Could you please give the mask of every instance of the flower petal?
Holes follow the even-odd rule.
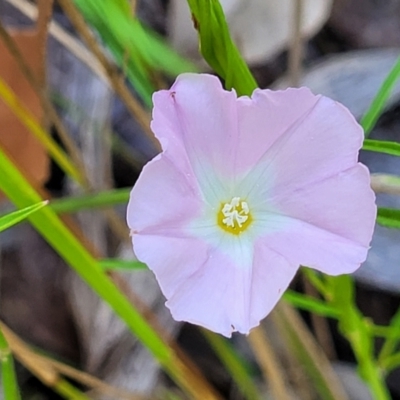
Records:
[[[354,272],[365,259],[373,233],[376,208],[374,201],[375,196],[369,185],[369,179],[368,170],[361,163],[342,173],[318,183],[296,191],[287,196],[277,196],[274,200],[276,213],[266,211],[259,213],[259,218],[265,218],[263,223],[274,229],[273,234],[267,235],[264,240],[270,248],[286,256],[291,262],[308,266],[333,275]]]
[[[200,325],[229,337],[236,331],[247,334],[254,327],[270,312],[284,292],[295,274],[297,267],[292,265],[283,257],[266,246],[262,241],[258,241],[254,249],[245,243],[240,244],[237,239],[231,237],[232,241],[229,245],[232,251],[230,254],[215,247],[209,247],[206,258],[202,260],[204,254],[196,249],[203,248],[204,242],[200,241],[196,244],[182,241],[179,247],[175,242],[175,249],[179,248],[180,258],[186,253],[187,268],[177,268],[178,263],[177,256],[172,257],[175,270],[165,265],[155,273],[168,300],[166,304],[170,309],[175,320],[186,321]],[[154,249],[150,257],[157,257],[159,246]],[[200,267],[196,269],[192,266],[197,262]],[[228,243],[224,243],[221,247],[226,249]]]
[[[251,98],[244,97],[238,98],[238,119],[239,129],[238,133],[236,167],[237,173],[244,172],[254,165],[271,146],[278,139],[287,131],[287,129],[312,109],[318,100],[320,96],[316,96],[307,88],[290,88],[283,91],[262,90],[256,89]]]
[[[287,258],[283,256],[269,247],[267,242],[260,238],[255,245],[255,253],[253,265],[252,287],[251,289],[252,297],[251,314],[252,326],[258,325],[260,321],[271,312],[291,282],[298,269],[298,265],[290,263]]]
[[[264,237],[264,241],[269,248],[284,255],[293,263],[310,267],[331,275],[337,275],[354,272],[366,258],[368,248],[362,246],[344,238],[309,224],[307,222],[284,216],[276,216],[270,219],[270,223],[286,227],[278,231],[273,235],[268,235]]]
[[[134,233],[153,233],[182,236],[184,227],[199,214],[202,206],[195,179],[190,175],[185,175],[183,171],[179,171],[176,167],[168,158],[163,155],[159,155],[145,166],[139,178],[131,192],[130,200],[128,205],[127,218],[128,225]]]
[[[246,185],[250,191],[260,186],[264,189],[265,198],[285,193],[289,193],[307,185],[315,183],[353,167],[357,162],[358,152],[363,142],[363,131],[346,108],[326,97],[320,97],[312,108],[285,131],[260,158],[251,172],[251,176],[245,177]]]
[[[256,90],[251,99],[246,97],[236,98],[235,92],[224,91],[218,79],[209,75],[184,74],[180,76],[169,91],[155,93],[152,127],[164,151],[146,166],[132,192],[128,208],[128,223],[132,232],[135,253],[156,275],[174,318],[198,324],[228,336],[234,331],[246,333],[270,312],[290,282],[300,263],[334,275],[352,272],[365,260],[372,234],[376,210],[366,168],[356,161],[363,138],[362,130],[346,108],[329,99],[314,95],[307,89],[291,89],[281,92]],[[239,197],[250,208],[238,212],[249,212],[249,224],[238,234],[225,230],[219,214],[234,197]]]
[[[229,337],[234,330],[247,334],[250,328],[249,321],[249,314],[244,315],[244,307],[249,304],[243,298],[250,287],[248,283],[248,274],[252,272],[248,265],[235,265],[231,259],[216,251],[207,260],[195,274],[191,275],[184,285],[170,298],[166,304],[170,309],[174,319],[185,321],[200,325]]]
[[[157,278],[163,293],[168,300],[167,305],[176,320],[188,321],[204,326],[228,336],[235,330],[249,332],[249,303],[251,264],[233,263],[232,258],[214,248],[210,247],[205,241],[192,238],[174,238],[162,236],[156,236],[138,235],[134,240],[135,250],[139,259],[150,265]]]
[[[236,241],[234,254],[229,255],[217,249],[210,250],[208,258],[195,273],[191,274],[169,299],[166,304],[170,309],[174,319],[185,321],[200,325],[229,337],[236,331],[247,334],[254,327],[270,312],[285,290],[296,272],[297,268],[289,265],[288,261],[279,254],[271,250],[261,242],[255,247],[255,254],[252,250],[250,255],[248,251],[250,247],[244,242],[242,248]]]
[[[353,167],[339,174],[286,195],[277,195],[272,202],[284,214],[290,217],[296,218],[345,238],[368,248],[372,238],[376,214],[375,195],[370,186],[370,178],[368,169],[363,165],[359,163]]]
[[[233,176],[234,171],[235,141],[237,134],[236,93],[223,90],[218,78],[210,75],[184,74],[179,76],[169,91],[165,90],[155,93],[153,97],[154,105],[152,127],[153,131],[160,140],[164,149],[168,151],[171,159],[178,167],[188,169],[182,165],[187,159],[199,180],[199,184],[206,193],[213,193],[212,187],[218,178]],[[210,175],[214,176],[212,182],[208,181]]]
[[[147,264],[155,274],[164,295],[168,300],[171,297],[185,285],[188,279],[198,271],[208,256],[208,247],[205,242],[194,238],[188,238],[140,234],[133,237],[135,253],[139,260]]]

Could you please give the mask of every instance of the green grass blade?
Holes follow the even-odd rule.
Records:
[[[309,282],[313,285],[324,298],[329,297],[328,289],[325,284],[324,279],[324,275],[310,268],[304,266],[303,265],[301,270],[304,275]]]
[[[131,270],[148,269],[147,265],[139,261],[128,260],[124,260],[112,258],[113,259],[105,259],[99,260],[99,263],[102,268],[107,271],[110,270]]]
[[[104,273],[98,263],[87,251],[50,208],[43,208],[31,215],[31,223],[60,255],[67,263],[71,265],[82,278],[104,299],[110,303],[115,310],[127,323],[130,328],[151,347],[153,347],[156,355],[162,362],[166,362],[170,356],[170,352],[143,319],[137,311],[133,309],[129,302],[117,289]],[[0,188],[17,206],[21,207],[41,200],[39,196],[14,166],[4,153],[0,150],[0,170],[2,170],[2,178],[0,182]]]
[[[15,211],[4,216],[0,217],[0,232],[1,232],[22,221],[30,215],[43,207],[48,204],[48,201],[42,201],[42,202],[35,204],[20,210]]]
[[[392,318],[389,326],[391,327],[394,332],[397,332],[397,335],[393,335],[393,336],[388,338],[384,343],[379,354],[378,359],[380,364],[384,364],[386,359],[390,357],[394,354],[398,347],[400,340],[400,310],[399,308]]]
[[[236,46],[233,42],[230,35],[228,26],[226,22],[223,10],[218,0],[187,0],[195,21],[195,25],[198,31],[201,52],[205,60],[224,81],[227,89],[236,89],[238,95],[251,95],[253,91],[257,88],[257,84],[246,63],[241,56]]]
[[[11,354],[11,351],[5,338],[3,334],[0,329],[0,348],[1,364],[2,378],[1,382],[3,389],[4,400],[19,400],[21,399],[16,377],[13,358]]]
[[[88,252],[71,232],[49,207],[44,207],[31,215],[30,220],[32,224],[54,249],[102,299],[108,303],[115,312],[126,324],[130,330],[154,356],[165,370],[178,384],[195,398],[199,398],[200,394],[209,395],[211,399],[216,398],[210,394],[210,390],[202,380],[183,364],[176,354],[126,298],[104,272],[96,259]],[[4,192],[13,203],[22,208],[41,201],[40,197],[2,151],[0,149],[0,169],[2,173],[0,181],[0,190]]]
[[[151,96],[155,89],[154,82],[154,71],[161,71],[172,77],[184,72],[196,71],[196,67],[180,56],[168,46],[160,36],[145,26],[136,18],[126,12],[125,7],[112,0],[74,0],[84,17],[99,34],[105,44],[110,50],[119,66],[123,70],[138,93],[147,106],[151,106]]]
[[[290,304],[295,307],[302,310],[311,312],[315,314],[327,317],[334,318],[338,318],[339,314],[335,308],[324,302],[315,298],[295,292],[291,290],[287,290],[283,296],[283,299]]]
[[[362,149],[364,150],[377,152],[387,154],[389,155],[400,156],[400,143],[395,142],[391,141],[385,141],[377,140],[365,139],[364,142]]]
[[[65,379],[59,379],[52,388],[55,392],[56,392],[62,397],[67,400],[89,400],[93,397],[89,397],[79,390]]]
[[[390,228],[400,229],[400,211],[399,209],[395,209],[387,208],[380,207],[379,209],[378,207],[377,219],[377,223],[383,226]]]
[[[369,323],[360,312],[355,303],[354,296],[355,287],[353,279],[348,275],[343,275],[335,277],[328,276],[326,281],[330,283],[332,297],[330,300],[332,305],[340,312],[339,325],[339,330],[350,343],[358,364],[359,373],[369,387],[375,399],[380,400],[388,400],[391,398],[387,387],[384,378],[382,371],[376,362],[374,351],[374,338],[369,327]]]
[[[201,329],[202,333],[205,337],[213,349],[236,383],[238,388],[247,400],[259,400],[261,397],[248,370],[245,366],[243,360],[241,360],[227,340],[220,336],[205,329]]]
[[[391,372],[392,370],[397,369],[400,365],[400,353],[397,353],[390,356],[385,359],[379,364],[382,369],[387,373]]]
[[[88,195],[84,195],[76,197],[72,197],[54,200],[50,201],[49,207],[57,213],[72,213],[87,209],[91,209],[109,207],[119,204],[125,204],[128,202],[131,189],[127,189],[117,189]]]
[[[375,125],[379,117],[382,113],[385,105],[397,81],[400,77],[400,56],[396,62],[392,69],[387,76],[376,95],[368,109],[361,120],[361,124],[364,130],[367,137]]]
[[[383,338],[392,338],[399,337],[400,335],[399,329],[394,328],[390,326],[375,325],[375,324],[370,321],[369,322],[369,329],[372,335],[376,337]]]
[[[131,5],[128,0],[114,0],[115,5],[125,14],[129,15],[132,14],[132,9]]]
[[[103,0],[100,2],[96,0],[73,0],[91,26],[97,31],[103,42],[112,53],[116,62],[121,69],[127,76],[135,89],[147,106],[151,106],[151,95],[155,88],[151,80],[150,68],[146,65],[145,60],[137,48],[137,24],[131,24],[132,19],[126,14],[111,0]]]

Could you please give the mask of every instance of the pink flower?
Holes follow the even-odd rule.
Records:
[[[301,264],[329,274],[334,275],[353,272],[365,260],[372,235],[376,213],[375,197],[370,187],[369,171],[356,160],[363,140],[363,131],[346,108],[326,97],[314,95],[306,88],[281,91],[255,90],[251,98],[237,97],[234,91],[224,91],[217,77],[201,74],[184,74],[177,79],[171,89],[155,92],[152,127],[164,151],[147,164],[132,191],[127,216],[136,255],[155,273],[175,320],[192,322],[229,337],[233,331],[246,333],[271,311],[287,287]]]

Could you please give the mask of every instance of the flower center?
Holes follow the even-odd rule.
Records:
[[[217,218],[218,225],[224,230],[232,234],[238,235],[244,231],[245,231],[252,221],[252,219],[248,204],[246,201],[241,201],[240,197],[233,197],[231,201],[226,203],[221,203],[221,207],[218,213]]]

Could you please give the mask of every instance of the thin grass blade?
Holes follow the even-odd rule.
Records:
[[[105,259],[99,260],[99,263],[102,268],[106,271],[115,270],[133,270],[148,269],[147,265],[139,261],[129,260],[125,260],[113,258],[114,259]]]
[[[395,156],[400,156],[400,143],[395,142],[391,141],[386,141],[366,139],[365,138],[364,143],[362,149],[364,150],[377,152]]]
[[[389,400],[391,397],[385,382],[382,370],[376,362],[374,352],[374,345],[373,336],[369,327],[369,323],[356,306],[354,298],[354,282],[348,274],[335,277],[326,277],[331,287],[331,304],[340,311],[339,326],[339,330],[350,343],[358,364],[358,368],[360,375],[368,386],[375,399],[382,400]]]
[[[281,302],[271,314],[274,322],[283,336],[286,340],[287,345],[290,346],[290,350],[301,363],[307,374],[310,378],[318,394],[318,398],[325,400],[347,400],[347,397],[341,385],[328,360],[315,341],[296,311],[288,305]]]
[[[254,383],[254,380],[251,375],[248,367],[246,367],[245,362],[239,356],[231,346],[228,341],[220,336],[205,329],[200,330],[207,340],[223,364],[231,375],[233,380],[235,381],[241,393],[249,400],[260,400],[261,398],[257,388]]]
[[[3,389],[4,400],[21,400],[20,394],[17,382],[15,371],[13,358],[11,354],[11,351],[5,338],[3,334],[0,329],[0,346],[1,364],[2,378],[1,382]]]
[[[0,232],[5,230],[22,221],[28,217],[33,213],[37,211],[43,207],[48,204],[48,201],[44,201],[39,203],[38,203],[20,210],[15,211],[4,216],[0,217]]]
[[[365,135],[367,137],[375,125],[378,119],[382,113],[385,105],[396,83],[400,77],[400,56],[387,76],[377,93],[370,106],[366,112],[361,120],[361,124],[364,129]]]
[[[380,207],[379,209],[378,207],[377,219],[377,223],[383,226],[390,228],[400,229],[400,210],[398,209],[386,208]]]
[[[85,195],[74,197],[69,197],[50,201],[49,207],[56,213],[74,213],[82,210],[89,209],[104,208],[113,206],[119,204],[125,204],[128,202],[131,189],[116,189],[108,191],[100,192],[95,194]]]
[[[105,44],[110,50],[119,66],[125,73],[136,90],[147,106],[151,106],[151,96],[155,89],[154,71],[161,71],[172,77],[184,72],[197,71],[195,66],[180,56],[168,46],[160,36],[145,26],[129,12],[126,12],[126,6],[111,0],[74,0],[84,17],[99,34]]]
[[[283,296],[283,298],[286,302],[299,309],[306,311],[311,312],[318,315],[333,318],[337,318],[339,315],[338,311],[335,308],[324,302],[315,298],[292,291],[293,290],[287,290]]]

